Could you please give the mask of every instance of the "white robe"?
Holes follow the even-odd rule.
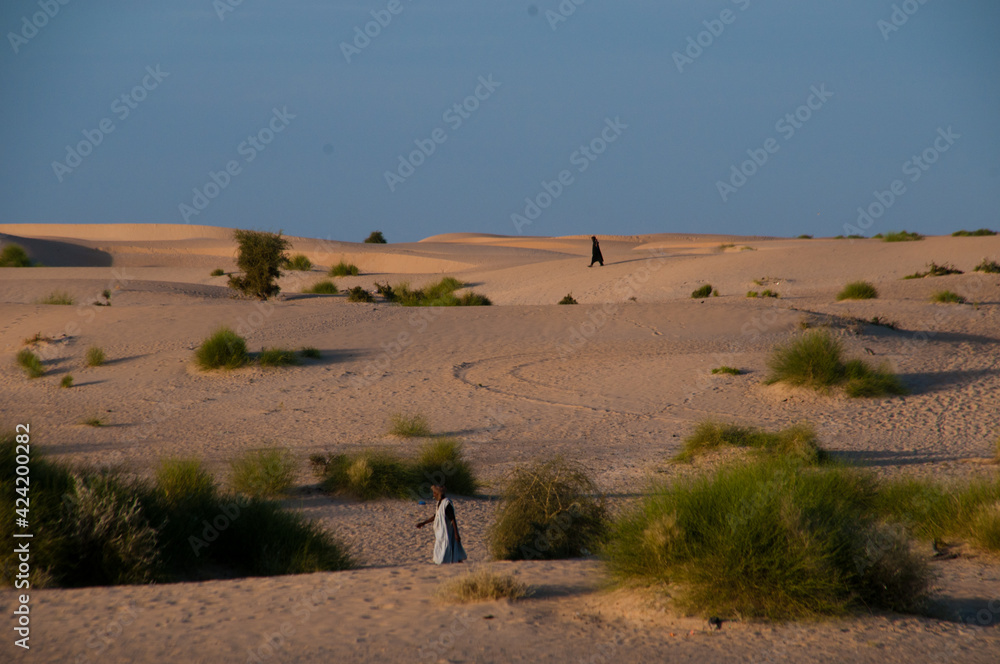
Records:
[[[445,497],[438,504],[433,524],[435,536],[435,542],[433,560],[435,564],[455,563],[466,559],[467,555],[460,542],[456,542],[454,528],[451,524],[446,522],[446,508],[452,504],[449,498]]]

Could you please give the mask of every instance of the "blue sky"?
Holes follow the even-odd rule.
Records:
[[[189,223],[275,230],[292,234],[355,241],[380,228],[390,241],[410,241],[445,232],[551,235],[603,233],[704,232],[773,235],[875,233],[904,228],[929,234],[1000,224],[1000,4],[989,0],[688,1],[536,0],[436,1],[179,0],[157,3],[9,0],[0,8],[0,87],[5,101],[0,133],[0,222],[100,222]],[[871,223],[859,229],[859,206],[872,212]]]

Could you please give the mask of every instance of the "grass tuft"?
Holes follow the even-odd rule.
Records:
[[[366,290],[360,286],[355,286],[348,290],[348,296],[347,300],[350,302],[373,303],[375,298]]]
[[[64,291],[55,291],[46,297],[38,301],[39,304],[56,305],[73,305],[75,301],[74,298]]]
[[[224,272],[226,271],[221,268],[215,268],[210,274],[210,276],[223,276],[227,273]]]
[[[292,271],[310,271],[313,265],[311,261],[303,254],[296,254],[287,260],[283,266]]]
[[[962,230],[956,231],[951,234],[954,237],[969,237],[992,236],[997,235],[997,231],[985,228],[981,228],[974,231]]]
[[[710,284],[706,284],[691,292],[691,298],[695,299],[699,299],[709,297],[713,293],[713,288]]]
[[[311,359],[320,359],[322,355],[320,350],[314,347],[304,347],[299,350],[299,354],[303,357]]]
[[[877,289],[871,283],[864,281],[855,281],[847,284],[836,296],[836,301],[841,301],[847,299],[857,300],[866,299],[874,299],[878,297]]]
[[[342,260],[337,264],[331,267],[327,274],[330,276],[357,276],[360,272],[359,268],[354,264],[350,263],[350,264]]]
[[[530,596],[532,592],[526,585],[516,580],[513,575],[498,573],[486,567],[482,567],[460,577],[448,581],[440,587],[438,594],[443,600],[461,603],[484,601],[494,601],[502,599],[515,600]]]
[[[25,371],[29,378],[38,378],[45,374],[45,370],[40,358],[34,353],[26,348],[19,350],[16,356],[16,363]]]
[[[726,365],[711,369],[711,374],[721,374],[740,375],[743,373],[740,369],[729,366],[724,366]]]
[[[443,438],[426,443],[422,448],[414,466],[414,471],[418,484],[417,488],[419,495],[426,496],[431,495],[431,486],[435,484],[444,485],[450,493],[467,496],[475,495],[479,486],[471,466],[463,457],[461,444],[457,439]]]
[[[234,369],[244,365],[249,361],[245,340],[227,327],[220,327],[211,336],[204,340],[195,353],[196,362],[202,369],[207,370],[220,368]]]
[[[313,294],[329,294],[331,295],[336,294],[340,291],[334,282],[327,280],[322,280],[303,290],[302,293]]]
[[[777,292],[770,289],[766,289],[759,295],[763,298],[778,298],[781,296]]]
[[[800,424],[775,432],[767,432],[761,429],[733,424],[724,424],[712,421],[704,421],[697,426],[695,430],[684,442],[682,450],[674,460],[686,462],[706,453],[729,447],[754,449],[764,454],[792,459],[807,465],[816,465],[829,459],[828,454],[818,446],[815,430],[807,424]]]
[[[266,368],[275,367],[297,365],[301,362],[295,351],[279,348],[263,348],[256,358],[259,365]]]
[[[807,234],[802,234],[797,236],[797,239],[813,239],[813,235]]]
[[[390,427],[388,433],[394,435],[408,438],[417,437],[427,437],[431,435],[431,431],[426,418],[419,414],[406,415],[402,414],[393,414],[390,418]]]
[[[73,379],[72,375],[67,374],[61,379],[60,384],[60,388],[69,388],[73,387]]]
[[[1000,263],[984,258],[973,270],[977,272],[990,273],[1000,273]]]
[[[84,418],[86,419],[81,420],[80,424],[97,428],[104,426],[104,421],[97,417]]]
[[[272,447],[255,450],[250,450],[230,463],[230,485],[235,492],[252,497],[274,497],[286,494],[294,482],[297,465],[294,455],[290,450]]]
[[[947,264],[939,265],[933,262],[928,264],[928,269],[923,272],[917,272],[903,277],[904,280],[913,279],[917,279],[931,276],[933,277],[957,274],[963,274],[963,272]]]
[[[86,366],[91,367],[102,366],[106,361],[106,357],[104,351],[100,347],[92,346],[86,352],[85,360]]]
[[[931,302],[946,303],[955,303],[962,304],[966,303],[966,299],[962,296],[949,290],[941,290],[933,293],[930,298]]]
[[[389,301],[397,303],[403,306],[488,306],[493,304],[487,297],[470,291],[458,297],[454,293],[466,285],[453,277],[444,277],[440,281],[426,286],[420,289],[412,289],[406,282],[392,286],[375,284],[381,294]]]
[[[903,230],[896,232],[890,232],[884,235],[881,239],[885,242],[898,242],[923,240],[925,238],[922,234],[915,232],[910,232]]]

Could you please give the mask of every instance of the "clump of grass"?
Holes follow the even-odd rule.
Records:
[[[925,238],[922,234],[915,232],[909,232],[905,230],[895,232],[890,232],[884,235],[881,239],[886,242],[898,242],[923,240]]]
[[[874,397],[889,394],[906,394],[907,390],[885,365],[874,369],[860,360],[842,361],[842,345],[827,330],[810,330],[788,344],[775,348],[768,360],[768,366],[771,372],[765,383],[785,382],[789,384],[807,387],[823,391],[833,386],[844,385],[847,395],[853,397]]]
[[[761,294],[757,291],[753,290],[749,290],[746,295],[747,298],[758,298]]]
[[[975,514],[972,524],[972,531],[975,544],[982,550],[994,552],[1000,552],[1000,500],[991,504],[982,506]]]
[[[941,265],[932,262],[928,264],[928,269],[923,272],[917,272],[903,277],[904,280],[922,278],[930,276],[945,276],[955,274],[962,274],[963,272],[947,264]]]
[[[72,375],[68,374],[61,379],[60,384],[60,388],[69,388],[73,387],[73,379]]]
[[[216,496],[216,488],[214,479],[198,458],[188,458],[173,457],[162,459],[157,467],[154,478],[156,487],[166,501],[173,503],[210,500]]]
[[[855,281],[847,284],[836,296],[837,301],[841,301],[847,299],[857,300],[864,299],[874,299],[878,297],[877,289],[871,283],[864,281]]]
[[[390,422],[389,433],[397,436],[409,438],[416,437],[426,437],[431,435],[431,431],[426,418],[419,414],[408,414],[397,413],[390,416]]]
[[[374,303],[374,297],[366,290],[360,286],[355,286],[348,290],[348,302]]]
[[[596,550],[605,535],[607,526],[607,511],[604,498],[582,467],[562,457],[517,467],[506,476],[494,524],[490,528],[488,536],[490,552],[497,559],[515,560],[526,559],[556,559],[582,556]]]
[[[570,294],[565,295],[557,304],[562,305],[573,305],[578,304],[577,300]]]
[[[56,305],[74,305],[74,298],[64,291],[55,291],[46,297],[38,301],[39,304]]]
[[[827,460],[829,455],[819,447],[815,431],[810,425],[800,424],[775,432],[768,432],[761,429],[733,424],[724,424],[712,421],[704,421],[698,425],[693,433],[685,439],[682,451],[674,459],[678,461],[690,461],[700,455],[728,447],[753,449],[766,454],[788,458],[809,465],[815,465]]]
[[[974,271],[986,273],[1000,273],[1000,263],[984,258],[974,269]]]
[[[465,575],[449,581],[442,585],[438,592],[439,597],[448,601],[463,603],[482,601],[494,601],[502,599],[515,600],[529,596],[533,593],[526,585],[516,580],[513,575],[498,573],[486,567],[482,567]]]
[[[739,251],[754,251],[757,249],[756,248],[749,246],[742,246]]]
[[[106,357],[104,351],[100,347],[92,346],[86,351],[85,362],[86,366],[92,367],[101,366],[106,362]]]
[[[778,298],[781,296],[777,292],[770,289],[766,289],[759,295],[763,298]]]
[[[328,273],[329,276],[357,276],[360,272],[359,268],[354,264],[345,262],[342,259],[339,263],[331,267]]]
[[[711,369],[711,374],[720,374],[741,375],[742,373],[740,369],[729,366],[724,366],[726,365]]]
[[[273,497],[286,494],[294,482],[297,465],[295,458],[290,450],[273,447],[247,451],[230,463],[230,486],[238,493],[254,497]]]
[[[225,271],[221,268],[215,268],[210,274],[210,276],[222,276],[226,274]]]
[[[376,230],[371,233],[364,241],[364,243],[383,244],[387,243],[386,239],[381,231]]]
[[[336,294],[340,291],[334,282],[327,280],[322,280],[303,290],[302,293],[313,294],[329,294],[331,295]]]
[[[83,425],[89,426],[97,428],[104,426],[104,422],[98,417],[91,417],[83,419],[80,423]]]
[[[713,293],[713,288],[710,284],[706,284],[691,292],[691,298],[695,299],[699,299],[708,297]]]
[[[211,336],[204,340],[195,353],[196,362],[203,369],[208,370],[220,368],[233,369],[243,366],[250,360],[245,340],[227,327],[220,327]]]
[[[432,495],[431,486],[436,484],[445,486],[449,493],[467,496],[475,495],[479,486],[471,466],[464,458],[461,444],[458,440],[446,438],[429,442],[423,446],[413,467],[417,483],[416,490],[421,497],[428,497]]]
[[[797,236],[797,239],[813,239],[813,235],[807,234],[801,234]]]
[[[284,265],[287,269],[294,271],[310,271],[313,265],[311,261],[303,254],[297,254],[287,259]]]
[[[296,365],[300,363],[299,357],[294,351],[281,348],[263,348],[256,358],[258,363],[262,367],[275,367]]]
[[[931,302],[946,303],[955,303],[962,304],[966,303],[966,299],[962,296],[949,290],[941,290],[933,293],[930,298]]]
[[[29,378],[37,378],[42,376],[45,372],[44,367],[39,357],[29,349],[25,348],[18,351],[16,358],[16,362],[25,372]]]
[[[730,248],[734,248],[736,245],[732,243],[723,243],[719,245],[718,244],[717,250],[721,252],[724,252],[725,250]]]
[[[303,357],[311,359],[320,359],[322,355],[320,350],[314,347],[304,347],[299,350],[299,354]]]
[[[455,296],[455,292],[465,286],[461,281],[449,276],[443,278],[438,282],[431,284],[419,289],[413,289],[406,283],[398,284],[393,287],[384,286],[380,291],[386,299],[404,306],[488,306],[493,304],[487,297],[470,291],[460,296]]]
[[[929,577],[925,561],[912,553],[905,535],[883,523],[872,508],[876,488],[874,482],[857,471],[836,467],[803,471],[800,465],[781,459],[769,458],[746,464],[728,466],[711,475],[691,478],[659,488],[638,507],[615,522],[604,555],[612,574],[624,583],[670,584],[678,590],[671,595],[683,609],[707,616],[783,619],[842,614],[853,608],[877,607],[900,611],[917,610],[926,595]]]
[[[992,236],[997,235],[997,231],[985,228],[981,228],[974,231],[962,230],[956,231],[952,233],[952,237],[969,237]]]
[[[14,244],[7,244],[0,252],[0,267],[30,267],[32,263],[26,251],[20,245]]]
[[[837,235],[832,239],[865,239],[865,236],[857,234],[851,234],[846,236],[842,235]]]

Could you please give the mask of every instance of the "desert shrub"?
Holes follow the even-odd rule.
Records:
[[[722,374],[737,375],[741,375],[742,372],[737,368],[731,367],[726,365],[711,369],[711,374]]]
[[[37,378],[42,376],[45,372],[44,367],[39,357],[27,348],[22,348],[16,355],[16,362],[25,372],[29,378]]]
[[[215,268],[210,274],[210,276],[221,276],[225,275],[225,271],[221,268]]]
[[[956,303],[961,304],[966,303],[966,299],[962,296],[949,290],[941,290],[933,293],[930,298],[931,302],[946,303]]]
[[[163,499],[171,503],[187,501],[197,501],[202,502],[213,499],[216,495],[216,485],[213,477],[205,468],[202,462],[195,458],[165,458],[160,461],[154,475],[155,488],[162,494]]]
[[[886,242],[898,242],[924,240],[924,237],[922,234],[915,232],[910,232],[904,230],[896,232],[890,232],[880,239]]]
[[[371,233],[364,241],[364,243],[382,244],[386,244],[387,242],[382,232],[376,230]]]
[[[691,292],[691,298],[697,299],[709,297],[713,293],[713,288],[710,284],[706,284]]]
[[[388,302],[397,302],[397,295],[393,287],[387,283],[386,284],[382,284],[375,282],[376,293],[384,298]]]
[[[793,459],[806,464],[814,465],[828,460],[828,454],[819,447],[815,431],[810,425],[800,424],[775,432],[768,432],[761,429],[733,424],[724,424],[712,421],[704,421],[697,426],[695,430],[684,442],[682,450],[675,459],[679,461],[689,461],[702,454],[727,447],[749,448],[771,455]]]
[[[67,374],[61,379],[60,383],[60,387],[65,388],[71,388],[73,385],[73,379],[72,375]]]
[[[485,296],[470,291],[460,296],[455,296],[455,291],[465,287],[461,281],[449,276],[443,278],[438,282],[425,286],[420,289],[413,289],[406,283],[402,283],[388,289],[391,296],[386,298],[403,306],[488,306],[493,303]]]
[[[443,438],[426,443],[421,450],[414,466],[414,471],[418,482],[417,493],[423,498],[431,495],[431,486],[436,484],[445,486],[449,493],[473,497],[477,492],[478,484],[471,466],[463,457],[461,443],[456,439]]]
[[[813,239],[813,235],[807,234],[802,234],[797,236],[797,239]]]
[[[374,302],[373,296],[365,289],[359,286],[355,286],[348,290],[348,302],[355,302],[370,303]]]
[[[294,271],[310,271],[313,265],[311,261],[303,254],[297,254],[286,260],[284,266],[288,269]]]
[[[297,464],[292,451],[285,449],[271,447],[262,449],[248,451],[230,463],[230,486],[238,493],[254,497],[274,497],[287,493],[294,482]]]
[[[562,305],[569,305],[578,304],[571,294],[568,294],[562,298],[557,304]]]
[[[873,606],[906,611],[918,607],[926,592],[928,577],[924,561],[910,552],[905,536],[896,536],[885,546],[885,526],[871,508],[876,491],[874,482],[857,472],[844,468],[805,471],[796,463],[774,458],[722,468],[714,474],[682,480],[656,490],[636,509],[616,521],[603,554],[613,575],[623,583],[672,584],[677,590],[674,598],[684,609],[706,616],[783,619],[842,613],[854,607]]]
[[[492,306],[492,301],[487,296],[469,291],[458,297],[458,301],[456,306]]]
[[[847,284],[836,296],[837,301],[841,301],[847,299],[857,300],[864,299],[873,299],[878,297],[877,289],[871,283],[864,281],[855,281]]]
[[[86,366],[92,367],[101,366],[105,363],[106,359],[104,351],[100,347],[92,346],[86,351],[85,360]]]
[[[314,347],[304,347],[299,350],[299,354],[303,357],[311,359],[320,359],[322,355],[320,350]]]
[[[770,289],[766,289],[759,295],[763,298],[778,298],[781,296],[777,292]],[[712,293],[715,294],[717,293]]]
[[[33,264],[22,246],[15,244],[7,244],[0,252],[0,267],[29,267]]]
[[[607,512],[604,497],[581,467],[562,457],[516,467],[505,479],[495,521],[490,528],[488,536],[490,552],[497,559],[517,560],[522,559],[556,559],[587,555],[597,547],[605,534],[607,525]]]
[[[360,500],[372,500],[385,497],[392,498],[405,498],[417,480],[411,465],[394,453],[374,450],[365,450],[352,454],[337,454],[325,460],[320,468],[321,488],[328,493],[348,495]]]
[[[973,518],[972,527],[973,539],[978,548],[995,553],[1000,551],[1000,501],[980,507]]]
[[[40,304],[55,305],[73,305],[75,301],[73,297],[64,291],[55,291],[37,302]]]
[[[922,278],[932,276],[945,276],[955,274],[962,274],[963,272],[947,264],[939,265],[934,262],[928,263],[928,269],[923,272],[917,272],[903,277],[904,280]]]
[[[238,246],[236,261],[238,270],[243,272],[243,276],[229,275],[229,286],[247,295],[264,300],[281,292],[276,280],[281,276],[280,268],[287,259],[285,252],[290,243],[278,233],[236,229],[233,234]]]
[[[359,269],[356,265],[347,263],[342,260],[337,265],[332,266],[328,272],[328,276],[355,276],[360,273]]]
[[[338,287],[331,281],[327,280],[323,280],[303,290],[303,293],[314,294],[337,294],[339,291]]]
[[[1000,273],[1000,263],[984,258],[974,269],[974,271],[986,273]]]
[[[846,380],[844,387],[847,396],[853,398],[879,397],[888,394],[903,395],[909,392],[887,365],[883,364],[875,368],[869,366],[860,360],[848,360],[844,366],[844,373]]]
[[[985,228],[981,228],[974,231],[960,230],[952,233],[953,237],[971,236],[975,237],[984,236],[992,236],[997,235],[997,231]]]
[[[718,244],[717,250],[720,251],[724,252],[726,250],[730,248],[734,248],[736,245],[732,243],[723,243],[719,245]]]
[[[499,573],[484,567],[480,568],[443,584],[437,593],[444,600],[462,603],[481,601],[493,601],[503,599],[516,600],[529,596],[532,592],[526,585],[516,580],[513,575]]]
[[[865,239],[865,236],[857,234],[851,234],[846,236],[840,235],[834,236],[833,240],[834,239]]]
[[[401,413],[390,415],[390,423],[389,434],[405,437],[426,437],[432,435],[426,418],[419,414],[406,415]]]
[[[80,424],[97,428],[104,426],[104,421],[98,417],[93,417],[84,418],[80,422]]]
[[[759,291],[749,290],[746,295],[747,298],[758,298],[760,295]]]
[[[299,357],[294,351],[281,348],[263,348],[256,358],[258,363],[262,367],[274,367],[296,365],[300,363]]]
[[[233,369],[244,365],[249,361],[245,340],[227,327],[220,327],[211,336],[204,340],[195,353],[196,362],[203,369],[207,370],[219,368]]]

